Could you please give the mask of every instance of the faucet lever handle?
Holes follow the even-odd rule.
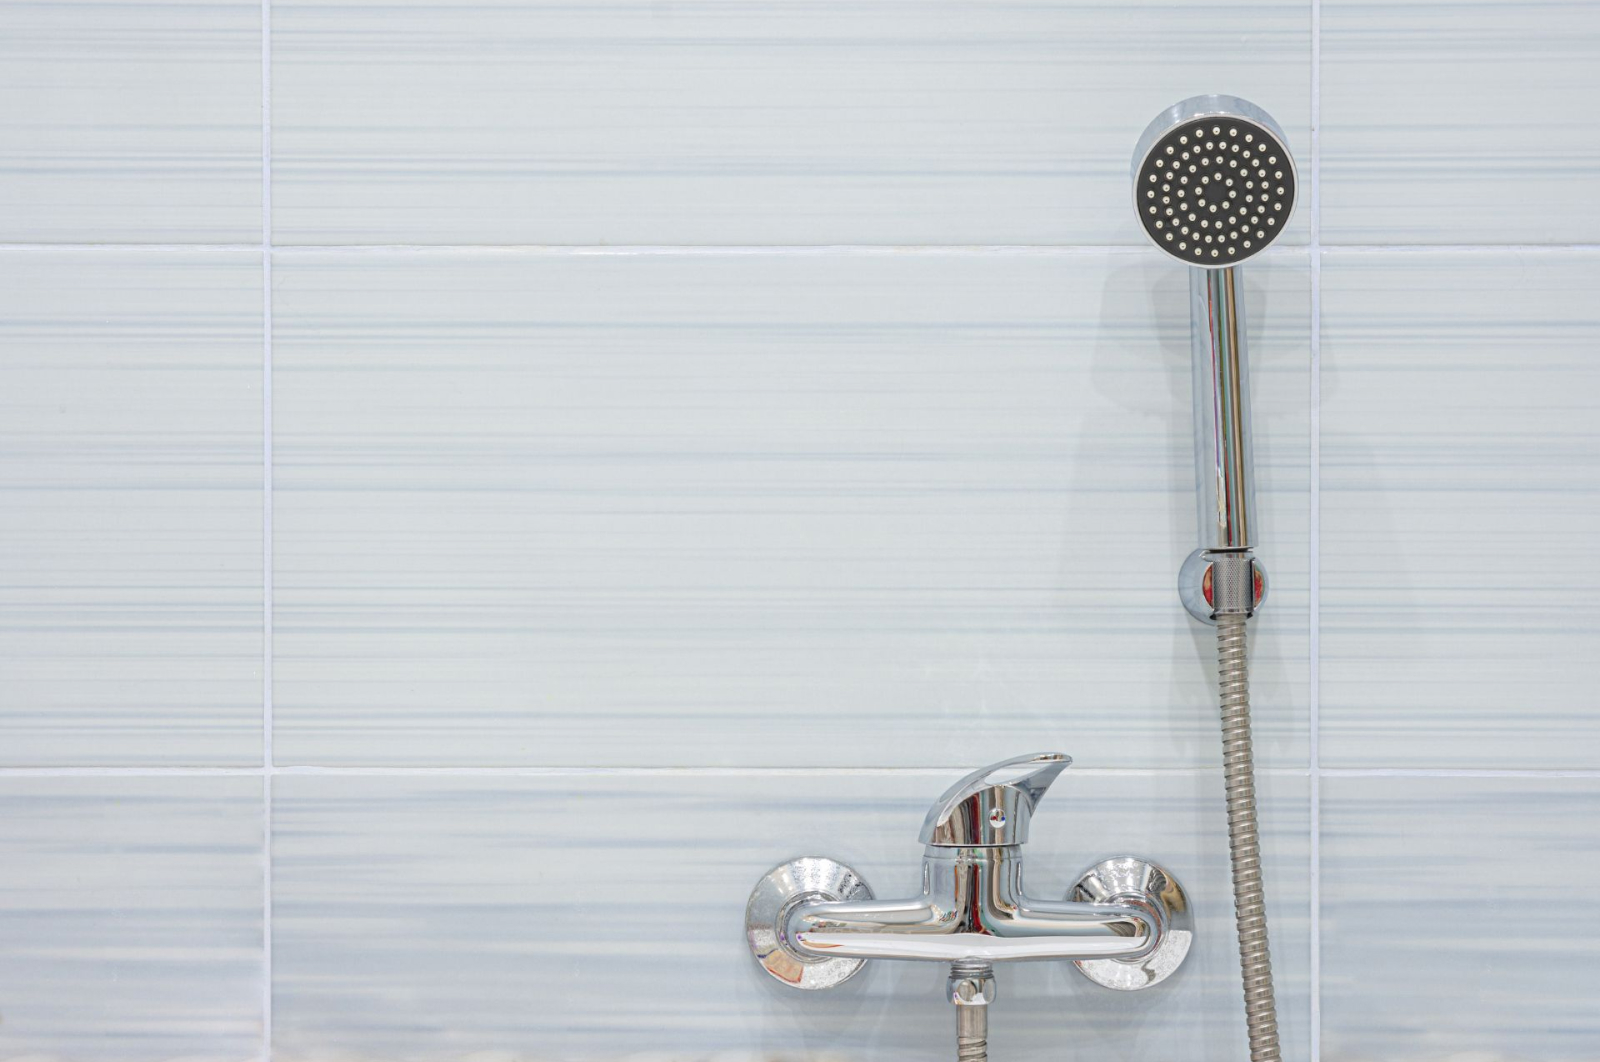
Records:
[[[1060,753],[1041,753],[1008,759],[977,770],[951,786],[929,810],[919,838],[923,844],[940,847],[1019,845],[1027,840],[1029,819],[1039,800],[1061,772],[1071,763],[1070,757]]]

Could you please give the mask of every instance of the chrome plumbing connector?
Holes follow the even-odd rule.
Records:
[[[903,899],[879,900],[854,869],[826,857],[802,857],[777,866],[759,880],[746,908],[746,936],[757,961],[768,974],[793,988],[832,988],[859,971],[869,958],[951,963],[949,996],[959,1008],[986,1007],[995,997],[994,965],[1006,961],[1071,960],[1089,980],[1119,990],[1148,987],[1172,975],[1188,953],[1194,929],[1187,896],[1172,876],[1160,866],[1131,856],[1104,860],[1084,872],[1064,899],[1029,896],[1024,885],[1024,850],[1032,814],[1049,787],[1071,761],[1064,754],[1046,753],[1005,760],[969,774],[940,796],[926,815],[920,838],[924,846],[920,893]]]
[[[1189,555],[1179,572],[1178,583],[1180,598],[1185,608],[1196,620],[1215,625],[1218,616],[1237,615],[1251,617],[1264,601],[1267,591],[1267,581],[1264,568],[1251,551],[1198,549]]]
[[[951,964],[947,987],[950,1002],[957,1007],[986,1007],[997,998],[997,984],[992,963],[973,960],[961,960]]]
[[[956,1008],[957,1062],[987,1062],[988,1020],[988,1007],[996,997],[996,983],[992,964],[984,961],[962,960],[951,964],[947,994]]]

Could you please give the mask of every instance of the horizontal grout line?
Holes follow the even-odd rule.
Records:
[[[685,257],[777,256],[817,257],[838,256],[877,257],[916,256],[977,256],[1056,257],[1080,255],[1145,254],[1149,249],[1143,245],[899,245],[857,244],[808,245],[593,245],[485,244],[273,244],[268,250],[306,256],[362,254],[389,255],[446,255],[477,254],[519,256],[584,257],[680,256]],[[224,251],[261,252],[262,244],[0,244],[0,252],[90,251],[189,253]],[[1277,249],[1304,251],[1304,246]]]
[[[892,774],[944,776],[972,771],[971,763],[945,766],[821,767],[704,767],[670,766],[633,767],[537,766],[346,766],[206,767],[202,766],[146,767],[0,767],[0,777],[258,777],[262,776],[409,777],[612,777],[634,775],[657,777],[844,777]],[[1073,767],[1071,774],[1104,777],[1210,776],[1222,774],[1220,767],[1131,768],[1101,767]],[[1259,768],[1257,774],[1303,778],[1308,772],[1303,768]]]
[[[1146,254],[1148,249],[1142,245],[914,245],[838,244],[834,245],[386,245],[274,245],[274,252],[286,252],[292,255],[351,254],[473,254],[544,257],[904,257],[931,256],[1004,257],[1059,257]]]
[[[258,766],[237,768],[192,766],[164,767],[115,767],[111,766],[47,767],[0,766],[0,777],[249,777],[261,777],[269,772],[263,767]]]
[[[260,253],[264,248],[275,253],[310,256],[343,254],[436,255],[476,254],[548,257],[635,257],[658,256],[707,257],[763,256],[814,257],[840,256],[867,257],[945,256],[1046,258],[1149,254],[1144,244],[1026,245],[957,244],[703,245],[552,245],[530,244],[290,244],[232,243],[194,244],[131,243],[0,243],[0,253],[84,252],[198,254],[227,251]],[[1475,245],[1435,244],[1321,244],[1316,248],[1322,255],[1348,253],[1414,255],[1424,254],[1600,253],[1600,243]],[[1268,255],[1305,255],[1313,251],[1312,245],[1296,244],[1271,248]]]
[[[198,243],[194,244],[132,243],[0,243],[0,252],[30,253],[60,251],[69,252],[188,253],[202,254],[223,251],[246,252],[259,255],[264,247],[260,242],[246,243]]]
[[[1547,778],[1600,779],[1600,769],[1538,769],[1412,768],[1339,768],[1321,767],[1318,774],[1324,778],[1429,778],[1536,779]]]
[[[814,766],[731,766],[333,766],[311,765],[225,767],[187,766],[0,766],[0,777],[250,777],[291,775],[369,777],[612,777],[625,775],[703,777],[844,777],[892,774],[923,775],[960,774],[972,770],[972,764],[840,767]],[[1314,772],[1320,778],[1444,778],[1523,779],[1562,778],[1600,780],[1600,769],[1362,768],[1323,767]],[[1151,768],[1074,766],[1070,774],[1115,777],[1208,776],[1222,773],[1220,766]],[[1309,777],[1313,771],[1303,767],[1258,768],[1258,774],[1279,777]]]
[[[1573,253],[1589,253],[1600,252],[1600,244],[1590,243],[1512,244],[1459,245],[1455,244],[1385,244],[1375,245],[1353,244],[1330,244],[1323,242],[1318,247],[1323,255],[1346,253],[1411,255],[1436,253],[1469,254],[1533,253],[1548,252]]]
[[[789,777],[808,776],[831,777],[871,776],[884,774],[937,775],[964,774],[974,769],[972,764],[951,765],[858,767],[797,766],[791,767],[738,766],[734,767],[695,767],[673,766],[637,767],[335,767],[302,766],[276,768],[276,773],[297,775],[446,776],[619,776],[630,775],[705,777]],[[1199,776],[1222,773],[1220,765],[1213,768],[1120,768],[1072,767],[1071,775],[1088,774],[1103,777]],[[1305,774],[1304,769],[1265,769],[1258,773]]]

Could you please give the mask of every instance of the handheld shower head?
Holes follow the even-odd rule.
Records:
[[[1281,127],[1260,107],[1234,96],[1204,95],[1184,100],[1160,113],[1139,138],[1133,158],[1133,198],[1144,232],[1159,249],[1191,267],[1190,276],[1199,546],[1179,574],[1180,597],[1191,614],[1208,623],[1236,608],[1250,615],[1266,594],[1265,574],[1253,555],[1256,537],[1247,358],[1237,266],[1260,253],[1283,233],[1293,212],[1298,185],[1294,163]]]
[[[1240,98],[1205,94],[1185,100],[1160,113],[1140,137],[1133,157],[1134,201],[1144,232],[1158,248],[1191,265],[1212,269],[1234,266],[1260,253],[1282,233],[1295,207],[1297,174],[1283,131],[1264,110]]]

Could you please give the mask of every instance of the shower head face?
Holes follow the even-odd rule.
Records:
[[[1163,113],[1144,133],[1134,159],[1134,199],[1142,227],[1156,246],[1190,265],[1210,269],[1232,267],[1260,253],[1284,231],[1294,208],[1297,190],[1296,171],[1281,129],[1258,107],[1233,97],[1205,96],[1185,101]]]

